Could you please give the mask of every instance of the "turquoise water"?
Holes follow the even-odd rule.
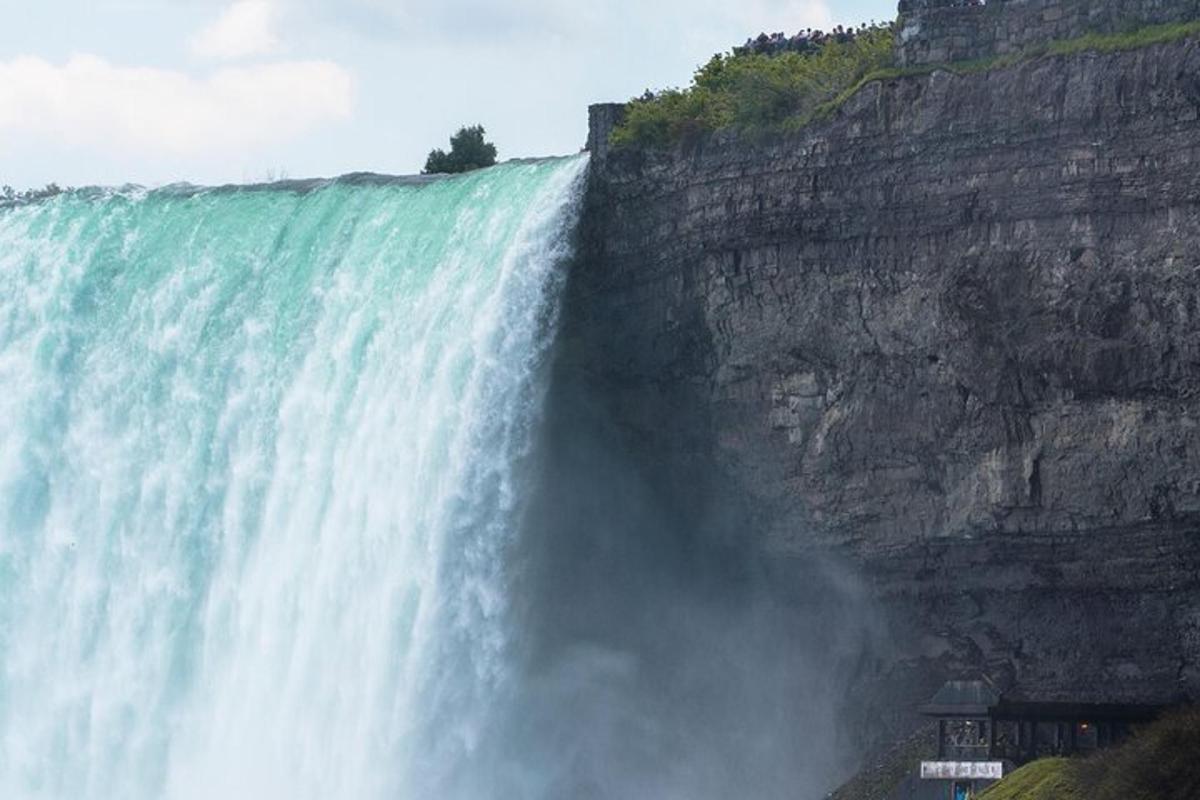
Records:
[[[464,177],[430,182],[232,190],[76,193],[0,212],[0,798],[433,798],[470,759],[508,674],[510,585],[503,558],[520,504],[520,468],[538,414],[545,358],[586,159],[503,165]]]

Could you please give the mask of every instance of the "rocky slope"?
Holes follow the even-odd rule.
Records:
[[[664,521],[702,550],[750,552],[783,585],[801,564],[837,562],[860,584],[882,620],[853,670],[863,718],[883,720],[864,738],[885,739],[945,677],[985,670],[1017,695],[1165,699],[1200,688],[1200,81],[1200,43],[1186,41],[1128,52],[1045,58],[985,73],[958,76],[947,71],[871,84],[829,121],[788,137],[759,141],[723,135],[670,153],[610,152],[603,143],[616,109],[601,106],[593,112],[593,169],[584,218],[582,254],[568,285],[555,396],[587,399],[588,412],[636,468]]]

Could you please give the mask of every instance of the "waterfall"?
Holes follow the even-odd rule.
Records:
[[[27,800],[178,798],[452,798],[489,728],[489,710],[511,677],[513,578],[506,566],[523,500],[522,477],[538,416],[557,300],[586,166],[582,157],[504,165],[457,178],[401,181],[355,179],[269,187],[74,192],[0,210],[0,797]]]

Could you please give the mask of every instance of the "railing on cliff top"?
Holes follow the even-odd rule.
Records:
[[[1091,33],[1115,33],[1143,25],[1176,23],[1200,19],[1200,0],[985,0],[901,0],[897,40],[897,58],[902,67],[983,59],[1019,52],[1031,46],[1057,40],[1072,39]]]

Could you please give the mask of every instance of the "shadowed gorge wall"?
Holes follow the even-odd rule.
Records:
[[[719,541],[778,568],[833,556],[851,565],[887,622],[887,633],[863,639],[854,677],[857,710],[873,721],[856,734],[880,739],[945,678],[983,669],[1019,696],[1163,700],[1200,687],[1200,420],[1195,412],[1200,375],[1200,44],[1184,41],[1130,52],[1049,58],[961,78],[944,72],[874,83],[855,96],[833,121],[797,134],[754,143],[724,134],[670,153],[594,148],[580,260],[568,281],[560,371],[602,403],[613,441],[637,464],[664,515],[701,542]],[[594,109],[592,142],[601,145],[619,110]]]

